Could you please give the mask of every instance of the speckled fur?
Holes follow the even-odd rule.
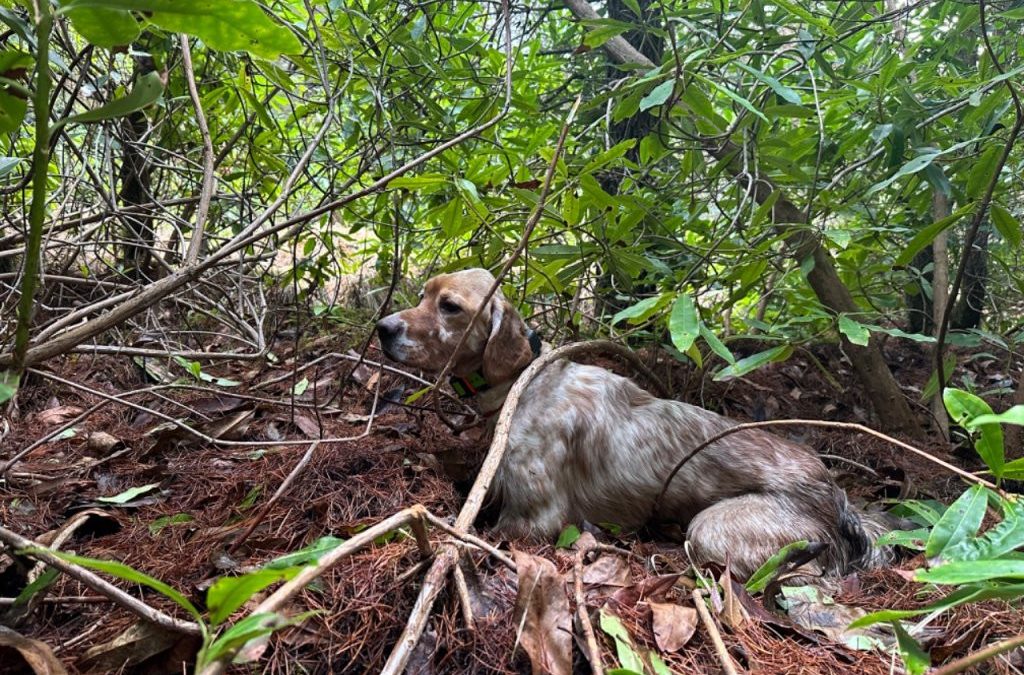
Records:
[[[560,360],[541,371],[526,389],[513,418],[509,446],[492,488],[502,504],[497,527],[513,536],[553,537],[568,523],[611,522],[631,529],[645,524],[664,481],[681,457],[708,438],[736,424],[715,413],[684,403],[654,397],[626,378],[597,367]],[[850,505],[844,492],[831,479],[825,466],[810,448],[758,430],[744,430],[721,439],[690,459],[675,477],[655,518],[687,526],[687,537],[699,561],[725,562],[727,554],[734,572],[745,578],[783,545],[803,538],[829,545],[814,564],[828,575],[880,564],[886,556],[871,543],[886,527]],[[433,278],[420,305],[382,320],[392,325],[391,354],[396,340],[408,346],[409,353],[433,355],[434,363],[413,359],[414,365],[428,370],[441,368],[450,354],[436,337],[440,331],[430,323],[446,321],[435,308],[438,297],[456,287],[460,298],[482,297],[494,277],[482,269]],[[490,381],[497,386],[485,395],[484,408],[499,408],[514,376],[524,368],[525,326],[508,302],[496,295],[497,308],[490,316],[512,327],[490,326],[489,336],[510,335],[513,345],[496,351],[487,339],[470,339],[456,362],[482,366],[486,376],[488,358],[516,364],[506,380]],[[419,327],[395,337],[392,328],[402,323]]]

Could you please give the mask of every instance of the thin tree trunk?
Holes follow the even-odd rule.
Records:
[[[987,295],[988,267],[987,263],[989,238],[991,233],[991,225],[987,223],[981,227],[970,251],[962,251],[965,257],[964,290],[954,308],[950,324],[951,329],[961,330],[981,327],[982,314]]]
[[[806,214],[781,194],[773,207],[774,221],[780,234],[785,235],[791,257],[801,263],[811,258],[814,266],[807,275],[809,284],[822,304],[835,313],[858,313],[860,309],[836,272],[830,253],[822,247],[818,238],[797,225],[806,223]],[[867,347],[856,345],[841,336],[843,346],[881,424],[885,429],[920,436],[921,430],[903,393],[884,360],[877,338],[873,336]],[[734,142],[714,140],[706,145],[705,152],[721,161],[729,161],[728,169],[734,176],[749,176],[744,165],[741,149]],[[604,42],[603,48],[619,63],[640,65],[651,69],[656,65],[619,35]],[[600,18],[587,0],[565,0],[565,4],[578,19],[591,20]],[[762,177],[753,187],[757,203],[764,203],[779,188]]]
[[[944,229],[933,241],[931,249],[933,256],[932,291],[932,324],[936,332],[944,314],[948,302],[949,286],[948,253],[948,240],[947,233]],[[943,403],[942,392],[937,392],[931,402],[931,408],[936,422],[944,438],[949,438],[949,420]],[[933,189],[932,216],[935,222],[950,216],[951,210],[948,198],[939,189]]]

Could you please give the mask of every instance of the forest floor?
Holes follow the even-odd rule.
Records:
[[[328,535],[345,538],[417,502],[444,519],[456,515],[487,444],[478,430],[454,436],[432,412],[394,404],[422,385],[363,366],[354,373],[353,383],[339,393],[338,383],[354,364],[334,355],[361,345],[324,337],[297,345],[280,342],[275,366],[235,360],[204,364],[202,377],[228,378],[238,387],[194,380],[187,387],[150,390],[129,398],[137,408],[102,398],[191,376],[178,363],[149,359],[145,368],[125,357],[81,355],[51,362],[47,371],[77,386],[33,376],[23,385],[0,452],[0,463],[57,428],[72,427],[23,456],[0,484],[0,519],[4,526],[45,545],[76,517],[80,521],[61,549],[97,558],[120,560],[182,591],[200,607],[212,579],[253,568]],[[922,607],[931,597],[902,572],[921,566],[921,558],[906,557],[890,569],[854,574],[821,593],[788,593],[788,611],[737,589],[733,599],[712,597],[715,619],[731,656],[742,668],[761,673],[888,673],[900,670],[899,659],[877,649],[855,650],[843,643],[855,640],[893,641],[881,628],[857,639],[844,627],[865,610]],[[285,613],[318,611],[299,626],[274,635],[256,665],[257,672],[378,672],[400,635],[419,590],[423,573],[414,539],[398,534],[347,559],[294,598]],[[660,533],[620,534],[586,526],[597,540],[636,555],[603,552],[584,559],[584,591],[607,668],[619,664],[624,652],[605,631],[617,617],[629,634],[635,654],[655,650],[674,673],[716,673],[722,669],[707,631],[692,612],[666,609],[666,604],[693,608],[691,575],[683,548]],[[820,346],[740,379],[716,383],[658,353],[644,355],[678,398],[744,420],[811,418],[872,424],[848,364],[834,346]],[[139,619],[63,574],[29,616],[16,616],[0,604],[0,622],[50,646],[69,673],[181,672],[197,647],[195,640],[152,629],[136,640],[117,639]],[[409,668],[420,673],[529,672],[529,634],[517,638],[517,574],[478,550],[464,564],[477,621],[467,628],[454,595],[442,594]],[[877,439],[834,430],[789,428],[778,431],[816,448],[855,501],[911,498],[949,501],[964,489],[957,476]],[[997,600],[948,611],[931,623],[926,641],[936,665],[1018,632],[1024,621],[1019,610]],[[885,351],[896,377],[916,398],[930,371],[924,351],[893,341]],[[479,535],[505,550],[513,549],[549,559],[572,593],[574,550],[490,537],[486,515],[478,524]],[[309,446],[280,444],[282,440],[321,437],[353,437],[350,441],[322,444],[297,480],[265,514],[262,508]],[[1008,364],[985,354],[962,359],[981,390],[1008,380]],[[0,553],[0,598],[14,598],[25,585],[26,567]],[[950,455],[949,445],[935,438],[918,446],[971,471],[983,468],[972,452]],[[186,618],[174,603],[157,593],[117,582],[160,610]],[[1020,673],[1022,654],[1010,654],[977,672]],[[196,441],[156,414],[187,422],[218,442]],[[577,627],[576,671],[586,672],[585,649]],[[1,657],[0,672],[18,672],[17,660]],[[338,411],[317,413],[315,404],[333,400]],[[376,394],[378,403],[370,432],[363,436]]]

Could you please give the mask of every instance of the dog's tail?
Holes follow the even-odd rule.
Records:
[[[893,558],[892,548],[888,546],[877,547],[876,542],[879,537],[893,529],[893,525],[884,514],[867,512],[851,504],[843,490],[836,488],[835,493],[835,502],[837,518],[837,540],[829,553],[831,567],[840,574],[856,570],[870,569],[883,566],[892,562]]]

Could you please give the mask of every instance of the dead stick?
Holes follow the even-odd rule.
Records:
[[[499,415],[491,445],[472,488],[454,525],[457,532],[465,532],[471,527],[479,512],[507,448],[512,420],[520,399],[525,390],[540,371],[552,362],[581,355],[608,352],[624,358],[635,366],[646,368],[635,354],[626,347],[609,341],[594,341],[565,345],[535,359],[518,378],[509,393]],[[457,551],[452,544],[443,546],[428,572],[405,629],[382,671],[382,675],[401,675],[425,627],[435,600],[457,557]]]
[[[59,558],[49,549],[0,526],[0,540],[16,549],[31,549],[26,555],[44,562],[81,582],[96,592],[101,594],[122,607],[147,620],[171,631],[193,635],[202,635],[202,630],[198,623],[178,619],[157,610],[130,595],[88,570]]]
[[[463,619],[467,627],[471,630],[475,630],[475,623],[469,590],[461,565],[455,564],[453,567],[453,577],[456,589],[463,615]]]
[[[574,564],[574,591],[577,608],[577,614],[581,629],[583,633],[588,652],[588,657],[593,675],[604,675],[600,649],[597,642],[586,604],[583,588],[583,560],[590,548],[588,547],[578,550]]]
[[[736,667],[723,642],[719,631],[705,604],[704,598],[699,589],[695,589],[692,593],[692,597],[698,612],[710,636],[722,666],[727,675],[739,675]]]
[[[507,555],[486,541],[466,532],[460,532],[440,518],[436,516],[428,511],[426,515],[428,522],[443,530],[454,538],[479,548],[493,556],[512,571],[516,573],[517,567],[514,561]]]
[[[297,575],[279,588],[250,612],[250,616],[277,612],[296,594],[309,583],[331,569],[347,557],[372,544],[377,538],[423,518],[423,514],[426,510],[423,506],[416,504],[385,519],[379,523],[360,532],[324,555],[315,563],[303,568]],[[199,675],[220,675],[238,650],[231,650],[220,659],[205,666]]]
[[[984,648],[931,671],[931,675],[953,675],[1013,649],[1024,647],[1024,634],[992,644]]]

